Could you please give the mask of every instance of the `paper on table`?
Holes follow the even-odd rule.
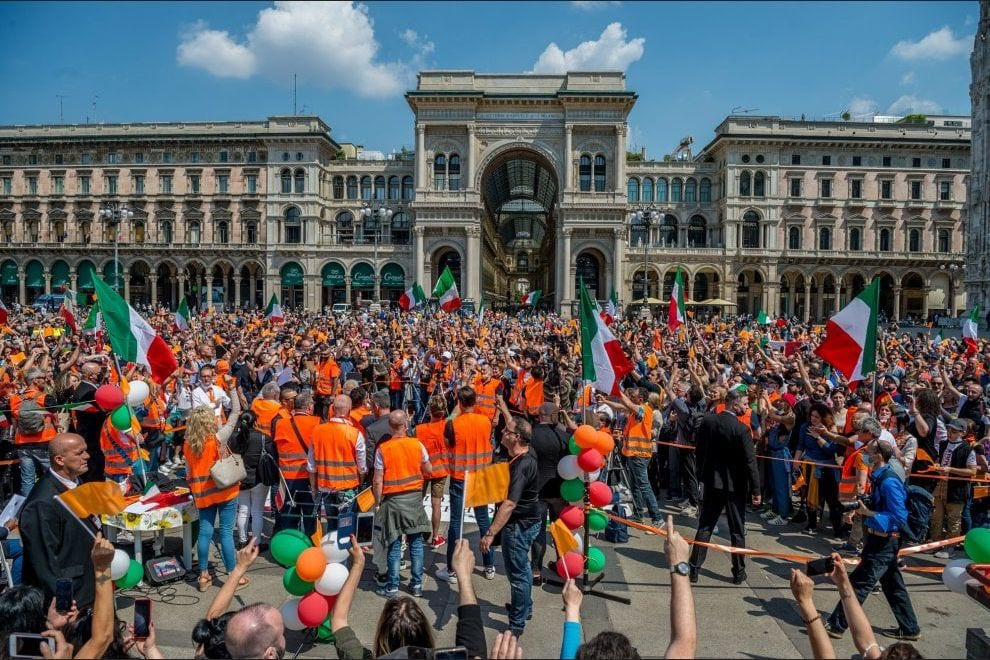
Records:
[[[124,513],[138,514],[142,514],[154,509],[157,508],[157,504],[153,503],[147,503],[138,501],[130,505],[124,509]]]
[[[17,516],[22,506],[26,499],[26,497],[18,494],[14,494],[0,513],[0,525],[3,525],[13,518]]]

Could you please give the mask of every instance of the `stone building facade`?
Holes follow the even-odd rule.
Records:
[[[970,87],[972,116],[972,160],[970,184],[968,188],[968,240],[966,246],[966,284],[970,307],[979,304],[984,315],[990,312],[990,0],[980,0],[980,20],[971,57],[972,82]]]

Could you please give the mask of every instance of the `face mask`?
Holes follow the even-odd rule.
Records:
[[[863,451],[861,458],[864,464],[868,467],[872,466],[873,462],[873,459],[871,455]]]

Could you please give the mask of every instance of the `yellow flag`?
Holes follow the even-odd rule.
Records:
[[[28,358],[24,352],[19,352],[11,356],[11,360],[15,366],[19,366]]]
[[[507,497],[509,481],[509,463],[495,463],[480,469],[465,473],[465,492],[464,507],[471,507],[482,506],[502,501]]]
[[[86,482],[55,497],[80,519],[93,515],[115,515],[121,513],[125,507],[125,500],[118,484],[110,481]]]
[[[310,537],[315,547],[320,547],[323,536],[323,532],[321,516],[317,514],[316,518],[315,531]]]
[[[559,519],[550,525],[550,532],[557,550],[558,556],[562,557],[568,552],[576,550],[578,546],[577,542],[572,533],[563,522]]]
[[[356,502],[359,512],[369,512],[374,506],[374,495],[371,488],[367,488],[356,496]]]

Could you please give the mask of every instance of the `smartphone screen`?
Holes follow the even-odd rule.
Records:
[[[146,639],[150,633],[151,605],[150,599],[136,599],[134,605],[134,637],[137,639]]]
[[[435,650],[433,656],[434,660],[467,660],[468,656],[466,647],[461,646],[444,649],[439,649]]]
[[[14,657],[29,658],[40,658],[44,657],[41,652],[42,645],[47,644],[52,652],[54,652],[54,640],[42,636],[37,634],[19,633],[13,633],[10,638],[8,650],[10,656]]]
[[[806,573],[809,576],[826,575],[831,573],[834,568],[834,561],[832,557],[824,557],[807,562]]]
[[[337,543],[339,549],[349,549],[351,544],[350,537],[354,533],[355,525],[355,520],[356,514],[353,512],[341,513],[338,518]]]
[[[73,593],[73,583],[71,579],[61,578],[56,581],[55,590],[55,607],[57,612],[62,613],[67,613],[72,609]]]
[[[374,515],[370,513],[366,514],[360,514],[357,518],[356,535],[359,545],[364,546],[371,545],[374,525]]]

